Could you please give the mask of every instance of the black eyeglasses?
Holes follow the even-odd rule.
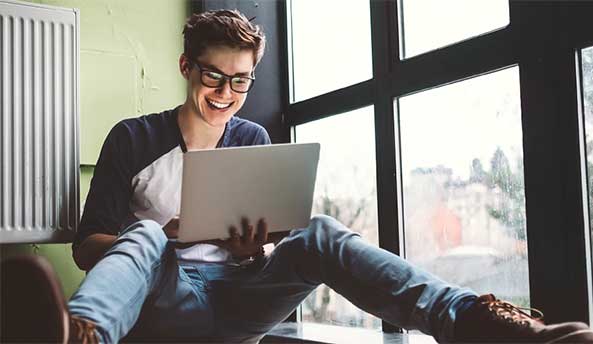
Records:
[[[241,76],[230,76],[223,73],[210,70],[201,67],[197,62],[193,62],[194,66],[199,70],[201,77],[201,81],[204,86],[212,88],[217,88],[222,87],[229,79],[231,88],[234,92],[241,93],[247,93],[252,87],[255,81],[255,77]]]

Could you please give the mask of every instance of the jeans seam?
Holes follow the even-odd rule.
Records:
[[[129,308],[129,306],[137,302],[138,299],[140,299],[140,293],[136,293],[134,297],[117,310],[117,312],[113,312],[113,314],[121,314],[123,309]],[[146,297],[144,297],[143,304],[146,299],[147,299],[151,292],[150,288],[150,284],[148,279],[144,279],[147,287]],[[159,267],[160,266],[162,262],[160,260],[151,265],[151,271],[154,271],[154,269]],[[138,319],[136,319],[132,325],[132,327],[133,327],[135,323]],[[142,306],[141,305],[139,314],[140,314],[142,310]],[[117,324],[117,320],[113,323]],[[112,318],[115,319],[119,319],[116,317]]]

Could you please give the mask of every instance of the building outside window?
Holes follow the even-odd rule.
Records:
[[[519,79],[518,66],[400,98],[394,104],[399,110],[403,180],[405,255],[408,260],[455,284],[471,288],[479,293],[492,293],[525,307],[529,307],[529,287],[527,253]]]

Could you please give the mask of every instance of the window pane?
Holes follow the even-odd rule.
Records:
[[[401,143],[405,245],[406,258],[450,282],[471,288],[480,293],[492,292],[497,296],[523,306],[529,305],[529,290],[524,191],[522,139],[520,104],[519,69],[515,67],[401,98],[399,104]]]
[[[400,16],[402,32],[401,47],[401,57],[407,58],[433,50],[481,34],[506,26],[509,22],[509,0],[400,0]]]
[[[371,42],[370,23],[370,11],[369,0],[325,0],[313,2],[300,0],[289,1],[291,21],[288,29],[291,33],[292,53],[292,101],[295,102],[310,98],[372,78]]]
[[[343,114],[296,126],[295,131],[295,141],[300,143],[305,142],[319,142],[321,146],[320,159],[314,197],[313,214],[326,214],[335,218],[353,230],[360,233],[365,240],[378,245],[375,160],[374,112],[372,106]],[[306,322],[326,323],[347,326],[378,329],[381,325],[380,319],[374,317],[357,308],[325,285],[321,285],[302,303],[302,319]]]
[[[582,61],[582,86],[584,114],[585,131],[585,135],[587,174],[588,199],[590,223],[591,228],[593,231],[593,47],[589,47],[581,51]]]

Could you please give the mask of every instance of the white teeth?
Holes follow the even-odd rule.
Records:
[[[222,109],[230,107],[231,103],[226,104],[213,101],[209,99],[206,99],[208,103],[215,107],[219,109]]]

